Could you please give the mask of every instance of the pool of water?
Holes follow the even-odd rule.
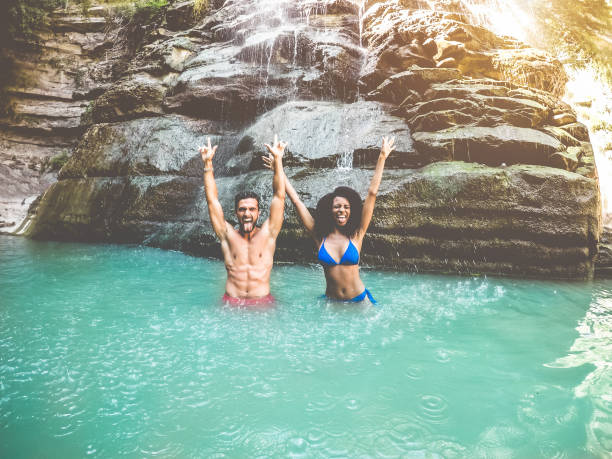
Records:
[[[606,457],[612,450],[612,286],[609,281],[583,283],[443,276],[363,271],[364,281],[380,302],[380,307],[328,303],[319,298],[325,285],[319,266],[278,265],[273,271],[272,288],[279,301],[274,308],[263,310],[236,309],[220,304],[225,276],[223,263],[150,248],[38,242],[0,236],[0,457],[55,457],[280,457]]]

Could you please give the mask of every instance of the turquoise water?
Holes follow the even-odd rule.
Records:
[[[234,309],[220,304],[225,275],[223,263],[150,248],[37,242],[0,237],[0,457],[259,457],[606,457],[612,450],[612,286],[610,282],[575,283],[487,278],[472,278],[365,271],[362,278],[380,302],[381,308],[329,304],[318,298],[324,289],[321,267],[280,265],[273,271],[272,288],[279,301],[275,308],[263,310]]]

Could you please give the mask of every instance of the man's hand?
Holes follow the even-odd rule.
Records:
[[[389,155],[395,148],[395,147],[394,143],[395,139],[393,136],[390,140],[386,137],[383,137],[383,143],[382,145],[380,154],[386,159]]]
[[[271,158],[275,158],[282,159],[287,143],[282,141],[279,142],[276,134],[275,133],[273,145],[271,146],[268,144],[264,144],[267,148],[271,156]]]
[[[212,147],[211,148],[211,144],[210,137],[207,137],[208,145],[203,147],[199,147],[199,152],[201,153],[202,159],[205,164],[205,166],[208,162],[210,164],[218,146],[216,145]]]
[[[284,216],[284,208],[286,191],[284,174],[282,160],[287,142],[278,142],[278,136],[275,134],[273,145],[265,144],[269,152],[269,163],[274,173],[273,180],[273,197],[270,205],[269,228],[271,238],[275,240],[279,233],[281,228]]]

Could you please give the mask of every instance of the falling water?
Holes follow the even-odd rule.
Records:
[[[329,8],[335,2],[331,0],[281,0],[247,1],[228,0],[224,5],[220,17],[224,18],[223,35],[229,37],[221,52],[228,53],[228,62],[237,61],[252,66],[252,78],[253,90],[258,93],[257,111],[262,114],[283,103],[301,100],[352,101],[358,93],[357,78],[366,53],[362,46],[364,0],[349,2],[355,6],[340,14],[355,15],[355,37],[348,38],[343,28],[328,21],[327,14],[337,14]],[[354,60],[354,70],[350,75],[338,71],[339,52],[350,54]],[[340,148],[335,151],[339,154],[338,168],[352,169],[353,152]],[[342,125],[338,136],[350,136],[349,127]],[[285,130],[283,125],[274,127],[279,133]],[[357,18],[359,25],[359,37],[357,37]],[[292,122],[290,117],[285,123]],[[346,141],[338,143],[346,145]]]
[[[315,73],[333,70],[333,61],[328,68],[327,56],[323,50],[322,68],[319,54],[315,57],[314,53],[321,53],[325,46],[337,46],[352,49],[358,48],[357,37],[354,44],[344,36],[340,27],[329,27],[327,21],[318,19],[327,15],[331,0],[267,0],[256,2],[230,0],[223,7],[224,12],[220,17],[224,18],[223,32],[230,40],[227,45],[239,51],[235,57],[240,61],[254,63],[253,76],[260,79],[261,85],[260,90],[265,102],[276,90],[272,86],[277,85],[280,80],[286,78],[293,82],[293,89],[285,93],[287,100],[295,100],[298,94],[299,84],[308,86],[309,82],[317,80]],[[363,2],[352,2],[355,6],[355,14],[360,16],[359,42],[361,43]],[[334,88],[330,86],[331,98],[333,99]],[[264,103],[262,109],[271,108]],[[319,49],[312,45],[319,44]]]
[[[363,48],[363,18],[365,6],[365,0],[362,0],[359,4],[359,46]]]
[[[605,225],[612,226],[612,97],[612,89],[608,83],[602,80],[592,65],[585,68],[578,68],[566,63],[566,72],[570,78],[567,84],[566,101],[572,105],[577,114],[578,120],[589,127],[590,139],[594,149],[600,184],[602,199],[602,208]]]

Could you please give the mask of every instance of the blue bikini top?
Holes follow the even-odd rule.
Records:
[[[359,253],[356,247],[349,238],[349,244],[338,264],[327,251],[324,245],[325,241],[325,237],[318,252],[318,260],[324,265],[332,266],[341,265],[354,265],[358,264],[359,260]]]

